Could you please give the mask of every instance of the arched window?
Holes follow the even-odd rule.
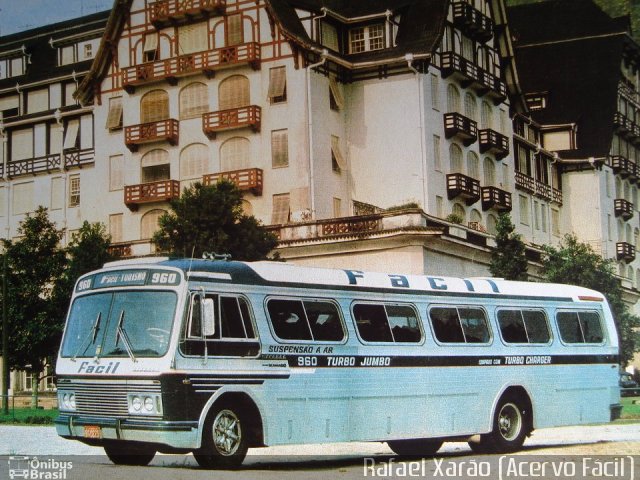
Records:
[[[450,152],[449,150],[450,158],[450,173],[463,173],[463,153],[461,147],[454,143],[450,144]]]
[[[158,221],[161,216],[166,212],[160,209],[155,209],[157,210],[152,210],[144,214],[141,219],[141,232],[140,239],[150,239],[153,235],[158,229]]]
[[[467,223],[466,222],[466,213],[465,209],[461,204],[457,203],[456,202],[453,206],[452,210],[452,214],[460,218],[463,224]]]
[[[485,157],[483,162],[484,178],[484,186],[496,186],[495,171],[495,166],[493,160],[489,157]]]
[[[496,235],[497,233],[497,226],[496,228],[497,222],[497,218],[492,214],[488,214],[487,219],[487,231],[492,235]]]
[[[622,220],[618,220],[617,228],[618,238],[618,242],[620,242],[624,241],[624,224]]]
[[[250,166],[250,143],[248,139],[241,137],[233,137],[222,144],[220,148],[220,157],[221,171],[230,171],[247,168]]]
[[[447,88],[447,106],[448,112],[456,112],[460,111],[460,93],[457,87],[453,84],[449,84]]]
[[[247,77],[240,75],[233,75],[222,81],[219,86],[219,110],[223,110],[241,108],[250,104],[249,81]]]
[[[637,248],[635,249],[640,250],[640,246],[639,246],[638,242],[640,239],[640,230],[636,227],[634,230],[633,236],[634,238],[633,245]]]
[[[473,151],[469,151],[467,155],[467,175],[472,178],[476,180],[480,178],[479,163],[479,158],[477,154]]]
[[[468,92],[465,95],[464,103],[465,111],[465,116],[474,121],[477,119],[477,104],[475,96],[472,93]]]
[[[632,200],[631,199],[630,194],[630,187],[628,182],[624,182],[624,196],[623,198],[628,201]]]
[[[252,204],[248,201],[244,199],[243,198],[241,206],[243,214],[247,216],[252,216],[253,214],[253,208]]]
[[[640,290],[640,270],[639,268],[636,272],[635,284],[635,288],[638,290]]]
[[[153,90],[144,95],[141,99],[140,108],[140,113],[141,123],[158,122],[169,118],[169,100],[168,93],[163,90]]]
[[[622,195],[622,183],[619,177],[616,177],[615,182],[615,197],[616,199],[620,199],[623,198]]]
[[[195,82],[186,86],[180,91],[179,98],[180,119],[194,118],[208,112],[209,108],[209,103],[207,86],[203,83]]]
[[[481,213],[476,209],[472,209],[470,213],[470,222],[473,222],[478,224],[481,225],[483,220]]]
[[[494,129],[493,122],[493,111],[491,106],[487,101],[482,101],[481,108],[481,129]]]
[[[633,238],[632,227],[628,224],[626,224],[625,229],[625,241],[630,244],[633,244]]]
[[[618,267],[618,274],[619,276],[624,278],[626,270],[624,264],[619,264]]]
[[[186,179],[200,177],[207,172],[209,152],[208,146],[201,144],[192,144],[182,149],[180,156],[180,179]]]
[[[170,168],[169,155],[167,151],[160,149],[155,149],[146,153],[141,160],[141,177],[142,183],[148,183],[170,179]]]
[[[627,278],[633,282],[634,275],[633,274],[633,269],[630,265],[627,270]]]

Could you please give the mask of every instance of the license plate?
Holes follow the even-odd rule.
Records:
[[[84,437],[88,438],[99,439],[101,438],[101,430],[100,426],[84,426]]]

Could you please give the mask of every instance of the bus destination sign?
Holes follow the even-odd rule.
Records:
[[[137,270],[108,271],[84,278],[77,283],[76,292],[81,292],[93,289],[97,289],[113,287],[156,285],[177,285],[181,282],[181,277],[177,272],[158,270]]]

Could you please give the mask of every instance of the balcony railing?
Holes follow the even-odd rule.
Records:
[[[94,164],[95,160],[95,151],[92,147],[91,149],[76,149],[68,150],[64,151],[64,163],[65,169],[80,168],[90,165]]]
[[[627,263],[630,263],[635,260],[636,253],[635,246],[629,243],[625,242],[617,242],[616,245],[616,256],[617,260],[621,260]]]
[[[561,205],[563,202],[563,198],[562,191],[558,189],[554,188],[552,188],[552,201]]]
[[[111,256],[117,258],[127,258],[132,256],[132,243],[120,243],[116,244],[111,244],[107,249]]]
[[[552,197],[552,187],[545,183],[535,179],[535,195],[547,201],[551,201]]]
[[[50,173],[55,171],[59,171],[61,167],[60,154],[50,154],[44,156],[14,161],[7,162],[7,169],[8,177],[12,178],[24,175],[34,175],[40,173]],[[71,149],[63,152],[64,164],[64,169],[80,168],[93,164],[95,160],[95,152],[93,148],[88,149]],[[2,173],[0,176],[4,175],[4,165],[0,165]]]
[[[226,6],[226,0],[160,0],[149,4],[147,8],[149,21],[157,27],[161,27],[173,23],[178,23],[182,21],[189,21],[207,17],[211,15],[224,13]]]
[[[624,178],[630,177],[637,178],[638,174],[637,170],[637,166],[634,162],[623,156],[619,155],[615,155],[611,157],[611,166],[615,174],[617,174]]]
[[[249,168],[251,169],[246,169],[208,174],[203,176],[203,185],[209,185],[214,184],[223,179],[233,182],[241,191],[250,191],[257,196],[262,195],[263,185],[263,173],[262,169],[256,168]]]
[[[629,119],[624,114],[620,112],[616,112],[614,115],[614,119],[613,121],[616,132],[623,134],[629,133],[633,128],[633,122]]]
[[[504,101],[507,97],[507,88],[505,82],[493,74],[485,70],[479,69],[478,76],[480,87],[477,92],[481,95],[485,95],[493,100],[496,105]]]
[[[463,142],[466,147],[474,143],[477,139],[478,135],[476,122],[457,112],[453,112],[444,114],[444,126],[446,138],[458,137]]]
[[[179,142],[179,121],[175,119],[168,119],[159,121],[141,124],[125,127],[125,144],[130,151],[135,152],[139,145],[148,143],[166,141],[172,145],[177,145]]]
[[[441,74],[443,78],[451,77],[459,82],[464,87],[465,87],[478,82],[478,68],[473,61],[469,60],[454,52],[443,52],[441,58]]]
[[[484,129],[479,131],[479,141],[480,153],[492,153],[498,161],[510,154],[509,153],[509,141],[507,137],[491,129]]]
[[[457,1],[453,3],[453,18],[454,24],[472,38],[484,43],[493,37],[493,21],[469,3],[465,1]]]
[[[260,68],[260,49],[258,43],[252,42],[239,45],[225,47],[206,51],[183,55],[153,62],[144,63],[123,69],[122,74],[123,87],[128,92],[133,94],[136,86],[165,80],[172,84],[176,84],[179,77],[201,73],[211,76],[218,70],[244,64],[250,64],[255,70]]]
[[[535,179],[521,172],[517,171],[515,173],[515,187],[530,193],[535,193],[536,190],[535,185]]]
[[[216,111],[204,114],[202,118],[203,126],[203,132],[211,139],[215,139],[217,133],[223,131],[242,128],[249,127],[255,132],[259,132],[261,123],[261,107],[253,105],[240,108]]]
[[[175,180],[164,180],[155,182],[126,186],[124,190],[124,197],[125,205],[132,211],[136,211],[140,204],[163,202],[180,197],[180,182]]]
[[[485,210],[494,209],[501,212],[507,212],[512,210],[512,202],[511,193],[498,188],[496,187],[491,186],[487,187],[482,187],[481,191],[482,197],[482,209]]]
[[[634,204],[624,199],[614,199],[614,212],[616,217],[620,217],[626,221],[632,218],[634,214]]]
[[[447,191],[448,199],[452,200],[456,198],[462,198],[468,206],[476,202],[480,199],[481,194],[479,181],[475,179],[459,173],[447,174]]]

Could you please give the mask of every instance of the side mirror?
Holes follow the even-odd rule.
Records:
[[[208,337],[214,335],[215,331],[215,318],[214,303],[213,299],[209,298],[204,298],[201,303],[201,314],[203,329],[202,327],[204,337]]]

